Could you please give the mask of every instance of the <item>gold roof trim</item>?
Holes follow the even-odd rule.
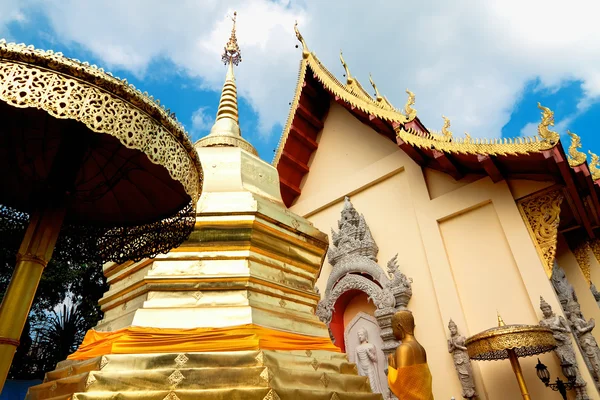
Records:
[[[275,155],[273,161],[273,166],[278,163],[290,129],[292,121],[295,115],[299,100],[302,90],[307,68],[310,67],[315,77],[327,90],[347,103],[365,113],[389,122],[396,122],[402,124],[409,122],[416,117],[416,111],[412,110],[412,118],[408,118],[387,101],[379,101],[371,97],[364,89],[357,79],[352,77],[341,53],[340,54],[340,59],[346,71],[347,83],[343,84],[328,70],[326,69],[314,53],[310,52],[304,39],[298,29],[296,21],[294,28],[298,40],[302,45],[303,51],[298,80],[287,121],[284,127],[280,141]],[[411,104],[414,104],[414,95],[413,95]]]
[[[578,150],[582,147],[581,139],[578,135],[567,130],[567,134],[571,137],[571,143],[568,149],[568,161],[570,166],[573,167],[578,166],[586,162],[587,158],[586,154]]]
[[[489,155],[512,155],[534,153],[550,149],[558,144],[558,139],[553,143],[550,139],[555,139],[554,132],[549,131],[548,126],[553,125],[553,113],[549,109],[539,106],[543,110],[542,119],[538,127],[538,132],[542,132],[546,134],[546,138],[538,136],[528,137],[486,139],[487,138],[471,138],[467,132],[464,138],[453,138],[449,129],[450,124],[448,119],[444,117],[444,126],[441,133],[434,133],[417,131],[411,128],[403,127],[396,128],[397,136],[407,143],[420,148],[434,149],[445,152],[450,153]]]
[[[401,127],[396,130],[398,137],[408,144],[421,148],[434,149],[448,153],[452,153],[488,155],[512,155],[534,153],[549,149],[555,146],[536,136],[532,137],[504,138],[487,139],[483,138],[471,138],[468,134],[463,138],[453,138],[451,141],[444,138],[440,138],[440,134],[424,133],[411,128]]]
[[[483,138],[473,138],[466,132],[464,138],[453,138],[449,129],[450,121],[444,116],[444,126],[441,133],[431,132],[423,132],[405,127],[396,128],[397,136],[407,143],[420,148],[435,149],[443,152],[478,155],[512,155],[534,153],[550,149],[559,144],[559,136],[556,132],[550,131],[549,127],[554,125],[554,115],[552,111],[538,103],[538,107],[542,110],[542,120],[538,126],[538,136],[527,137],[487,139]]]
[[[538,126],[538,135],[530,137],[502,138],[489,139],[481,138],[472,138],[466,133],[464,138],[453,138],[449,129],[449,124],[446,120],[441,132],[423,132],[404,126],[416,118],[417,113],[413,106],[415,102],[415,95],[407,89],[408,99],[403,113],[382,101],[357,94],[348,84],[344,85],[328,70],[324,67],[314,53],[310,52],[296,24],[294,28],[298,39],[303,47],[303,58],[300,64],[300,69],[295,93],[287,120],[272,165],[277,165],[286,142],[293,119],[295,115],[308,67],[313,71],[315,78],[321,82],[326,89],[349,104],[368,114],[373,115],[383,120],[399,123],[400,127],[396,128],[396,135],[407,143],[420,148],[434,149],[449,153],[492,155],[511,155],[535,153],[554,148],[559,142],[559,134],[549,129],[554,123],[554,115],[552,111],[538,103],[538,107],[542,110],[542,120]],[[352,79],[351,85],[358,81],[352,77],[346,64],[341,55],[341,60],[346,70],[346,75]],[[376,97],[379,92],[376,88]]]

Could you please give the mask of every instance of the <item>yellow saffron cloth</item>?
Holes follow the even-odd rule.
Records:
[[[222,328],[168,329],[141,327],[131,327],[111,332],[99,332],[91,329],[87,332],[82,343],[76,352],[67,357],[72,360],[83,360],[109,354],[123,354],[201,352],[233,351],[254,350],[323,350],[339,352],[342,351],[331,342],[330,338],[318,337],[279,331],[252,324]]]
[[[417,364],[407,367],[402,367],[397,370],[390,366],[388,369],[388,384],[393,393],[401,400],[433,400],[432,385],[432,377],[427,364]]]

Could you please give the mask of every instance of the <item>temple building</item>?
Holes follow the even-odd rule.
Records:
[[[440,132],[429,130],[416,114],[415,97],[410,91],[403,111],[393,107],[371,79],[373,96],[354,78],[340,53],[345,79],[341,82],[320,62],[296,29],[302,48],[299,77],[291,108],[273,163],[279,173],[282,198],[291,211],[311,221],[321,231],[330,232],[328,256],[316,285],[322,297],[316,314],[328,325],[334,341],[354,362],[359,329],[367,329],[369,341],[377,347],[380,384],[384,385],[385,355],[397,345],[389,329],[389,307],[410,309],[416,321],[416,336],[427,352],[435,398],[443,399],[468,397],[470,384],[480,399],[521,398],[509,362],[474,362],[454,373],[456,357],[449,353],[450,325],[459,332],[455,335],[468,337],[496,325],[497,311],[507,323],[536,324],[545,319],[540,307],[545,304],[573,328],[576,361],[589,398],[599,399],[598,346],[600,331],[588,320],[600,318],[600,297],[594,284],[600,285],[600,201],[598,158],[593,152],[589,161],[582,151],[579,137],[569,131],[571,142],[564,143],[553,129],[553,112],[540,105],[541,115],[537,136],[485,140],[453,135],[447,117]],[[553,393],[536,377],[536,357],[520,361],[532,399],[560,398],[558,393]],[[563,378],[559,357],[549,353],[539,356],[553,376]]]
[[[591,319],[600,319],[600,249],[600,168],[596,154],[588,162],[578,136],[570,131],[571,143],[564,143],[553,129],[553,112],[539,104],[542,116],[536,137],[488,140],[454,136],[445,117],[441,132],[431,131],[417,115],[414,94],[407,90],[408,100],[402,111],[394,107],[371,80],[373,96],[357,81],[340,53],[346,79],[341,83],[314,55],[296,27],[302,53],[298,81],[284,130],[272,165],[258,158],[255,148],[242,137],[239,125],[234,67],[242,60],[234,29],[223,56],[227,71],[215,123],[210,133],[195,144],[203,168],[204,188],[198,201],[195,230],[183,245],[155,258],[104,265],[110,289],[99,301],[105,316],[87,335],[79,349],[47,375],[44,383],[30,389],[27,399],[154,399],[159,400],[214,399],[321,399],[325,400],[396,399],[387,386],[388,358],[400,346],[392,327],[395,314],[411,314],[416,324],[414,335],[426,351],[435,399],[468,398],[495,400],[521,398],[509,362],[470,362],[464,339],[496,325],[498,312],[508,324],[542,325],[555,332],[557,351],[538,356],[554,378],[576,373],[572,399],[600,399],[600,331]],[[533,399],[560,398],[536,376],[536,357],[522,359],[523,374]]]

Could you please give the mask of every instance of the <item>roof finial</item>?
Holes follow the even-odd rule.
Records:
[[[241,136],[238,117],[237,89],[236,86],[233,66],[238,64],[242,61],[240,49],[237,42],[236,33],[236,20],[237,14],[235,11],[232,18],[233,24],[231,35],[224,49],[222,60],[227,66],[227,71],[218,108],[215,122],[208,135],[196,142],[196,145],[200,147],[239,147],[257,156],[255,148]]]
[[[600,166],[599,159],[598,155],[597,155],[589,150],[588,149],[588,153],[589,153],[591,157],[591,161],[589,163],[589,169],[591,174],[594,181],[600,179]]]
[[[343,57],[342,50],[340,50],[340,60],[345,70],[346,77],[347,83],[348,85],[352,84],[353,80],[353,79]]]
[[[443,116],[442,117],[444,120],[444,124],[442,128],[442,133],[446,139],[448,139],[452,138],[452,132],[449,130],[450,126],[450,121],[447,117]]]
[[[377,87],[372,78],[372,76],[373,75],[369,74],[369,79],[372,86],[375,91],[376,100],[379,102],[383,101],[383,97],[381,96],[379,91]]]
[[[222,55],[222,60],[225,65],[232,63],[236,66],[242,61],[241,54],[239,46],[237,42],[236,31],[236,24],[237,12],[234,11],[233,17],[229,17],[232,19],[233,23],[231,34],[229,40],[224,48],[224,52]]]
[[[417,111],[411,106],[415,104],[415,97],[414,93],[407,89],[406,90],[407,95],[408,93],[408,97],[407,102],[404,109],[405,113],[406,116],[408,120],[407,122],[409,122],[415,119],[417,114]]]
[[[568,159],[570,166],[574,167],[583,164],[587,158],[586,154],[578,150],[578,149],[582,147],[581,143],[581,139],[578,135],[567,130],[567,134],[571,137],[571,143],[568,150]]]
[[[295,21],[294,29],[297,39],[301,42],[303,49],[303,58],[307,58],[310,54],[308,47],[303,37],[299,31],[298,27],[298,23],[299,22]]]
[[[538,101],[538,107],[542,112],[542,120],[538,127],[538,133],[543,140],[550,143],[551,145],[555,145],[558,141],[560,137],[559,133],[554,132],[549,129],[549,126],[554,126],[554,114],[549,108],[542,106]]]

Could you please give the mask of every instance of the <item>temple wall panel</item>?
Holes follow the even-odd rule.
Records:
[[[493,310],[498,310],[509,323],[538,324],[538,317],[533,304],[529,300],[526,288],[501,225],[498,215],[492,203],[486,203],[478,207],[440,222],[440,228],[455,284],[466,322],[465,328],[471,334],[479,332],[494,326],[497,320]],[[514,381],[509,363],[503,362],[477,362],[480,370],[489,399],[518,398],[520,393]],[[535,358],[521,360],[526,381],[531,383],[532,396],[543,398],[546,389],[539,385],[535,370]],[[558,366],[551,356],[545,355],[540,358],[553,369]],[[487,229],[472,229],[480,225]]]
[[[397,252],[400,270],[413,280],[413,294],[408,306],[415,316],[417,338],[426,349],[434,384],[435,398],[461,398],[461,386],[455,373],[452,358],[447,349],[448,321],[452,318],[458,326],[460,333],[467,337],[497,325],[496,310],[500,311],[507,324],[537,324],[541,316],[539,304],[542,295],[559,314],[560,306],[514,200],[546,186],[545,182],[499,182],[494,184],[490,178],[473,175],[456,182],[449,176],[419,166],[392,142],[358,122],[334,103],[327,118],[301,194],[290,210],[309,219],[317,228],[325,232],[336,230],[345,195],[350,197],[355,209],[363,215],[379,248],[378,263],[382,269]],[[479,398],[492,400],[521,397],[509,363],[503,362],[472,362]],[[550,391],[536,378],[534,366],[537,359],[522,359],[527,382],[533,398],[546,398]],[[331,268],[326,258],[317,285],[323,295]],[[540,357],[554,376],[561,369],[551,353]]]
[[[324,185],[328,185],[331,177],[339,177],[348,176],[359,171],[390,154],[398,151],[397,146],[384,136],[376,134],[369,128],[351,116],[348,111],[333,101],[323,128],[318,138],[319,147],[310,163],[309,168],[319,170],[327,169],[329,174],[308,174],[301,188],[309,192],[322,189]],[[339,151],[318,151],[324,148],[332,148],[337,146]],[[369,144],[365,147],[363,138],[368,134],[370,138]],[[340,142],[344,143],[343,147],[338,147]],[[360,157],[355,156],[360,153]]]
[[[422,169],[430,199],[434,199],[445,194],[462,187],[477,180],[482,179],[485,175],[469,174],[457,181],[451,178],[449,179],[448,175],[442,172],[427,167]]]
[[[518,179],[510,179],[506,181],[513,197],[516,200],[522,198],[531,194],[538,191],[542,190],[551,186],[556,183],[553,181],[537,181]]]

